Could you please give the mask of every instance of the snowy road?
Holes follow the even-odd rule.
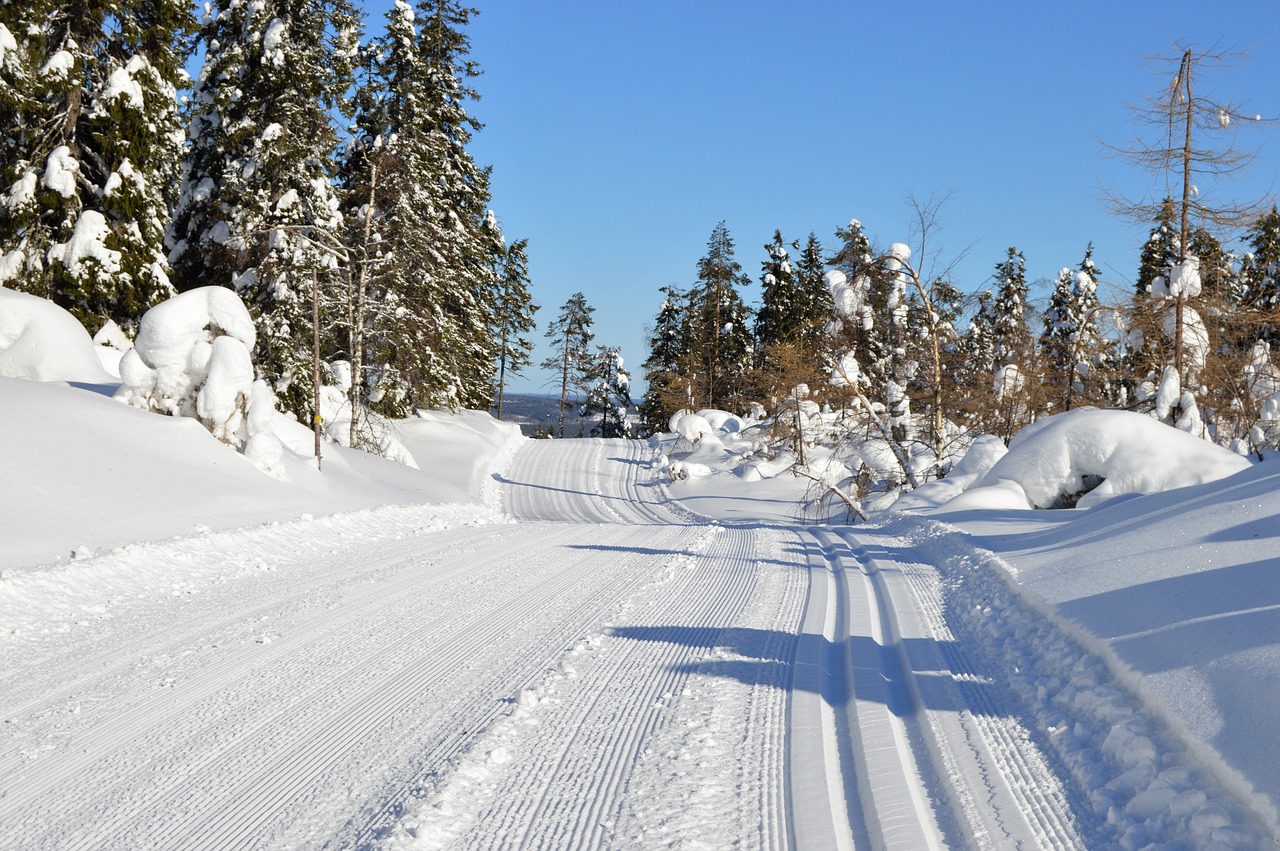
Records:
[[[1034,734],[1014,688],[997,684],[990,657],[953,635],[940,574],[892,533],[710,521],[671,502],[638,441],[530,441],[500,477],[505,510],[518,522],[474,525],[485,513],[399,508],[143,544],[69,568],[24,573],[8,590],[43,607],[0,637],[0,846],[7,848],[389,847],[394,848],[1096,848],[1110,833],[1057,756]]]

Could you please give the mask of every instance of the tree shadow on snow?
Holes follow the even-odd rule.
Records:
[[[852,636],[840,644],[822,636],[756,629],[677,626],[617,626],[610,631],[613,636],[635,641],[681,645],[699,651],[697,659],[671,667],[677,672],[735,680],[749,686],[764,686],[819,694],[827,705],[838,708],[871,703],[884,704],[896,717],[910,717],[921,709],[956,712],[968,711],[975,715],[1003,715],[999,708],[1006,703],[990,694],[994,686],[971,676],[960,678],[947,668],[937,669],[934,662],[943,643],[925,639],[902,639],[900,645],[883,646],[870,636]],[[908,682],[908,671],[914,681],[914,690]]]

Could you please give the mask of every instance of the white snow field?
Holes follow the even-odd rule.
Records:
[[[396,425],[419,470],[332,446],[319,473],[285,424],[284,457],[270,476],[191,419],[165,417],[122,404],[101,374],[53,372],[54,380],[0,379],[0,848],[116,848],[765,848],[769,849],[1276,848],[1280,792],[1280,470],[1275,463],[1197,462],[1193,484],[1152,493],[1122,451],[1112,495],[1082,509],[1043,511],[983,504],[984,468],[951,506],[926,502],[855,527],[800,523],[788,510],[804,489],[786,476],[748,483],[727,468],[670,485],[662,441],[528,441],[482,414],[432,415]],[[1017,444],[1003,462],[1025,496],[1036,490]],[[1073,475],[1099,475],[1084,454],[1058,465]],[[17,354],[13,371],[31,374],[32,354]],[[1067,444],[1120,446],[1069,435]]]

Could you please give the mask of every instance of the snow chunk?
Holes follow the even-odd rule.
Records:
[[[1173,266],[1168,277],[1157,279],[1153,288],[1153,294],[1173,298],[1187,297],[1192,298],[1198,297],[1202,290],[1202,283],[1199,271],[1200,259],[1190,255],[1186,260]]]
[[[263,45],[264,57],[272,64],[278,68],[284,65],[284,54],[280,48],[286,36],[286,28],[282,20],[278,18],[273,18],[267,27],[263,37]]]
[[[74,195],[76,186],[75,177],[79,169],[79,164],[76,159],[72,157],[69,147],[64,145],[54,149],[48,156],[42,181],[45,186],[65,198],[69,198]]]
[[[78,218],[71,238],[68,242],[55,244],[48,251],[49,262],[61,262],[74,276],[84,276],[83,262],[87,260],[95,261],[102,273],[113,274],[120,271],[122,256],[120,252],[107,248],[105,242],[111,231],[104,216],[98,211],[84,210]]]
[[[129,69],[120,67],[112,71],[108,78],[106,86],[100,97],[102,102],[110,102],[121,97],[125,98],[130,108],[140,110],[144,109],[144,100],[142,86],[135,81]]]
[[[911,510],[938,506],[956,497],[985,477],[990,470],[1008,451],[1003,441],[994,435],[984,434],[977,438],[963,457],[944,478],[925,483],[914,490],[902,494],[892,506],[897,510]],[[1025,493],[1022,498],[1025,503]]]
[[[65,49],[61,49],[53,54],[42,67],[39,72],[41,76],[52,78],[56,80],[65,79],[74,67],[75,61],[74,55]]]
[[[0,65],[3,65],[7,53],[17,51],[17,45],[16,41],[9,30],[2,24],[0,24]]]
[[[84,327],[69,313],[49,300],[0,287],[0,376],[41,381],[60,381],[94,383],[110,383],[113,379],[100,363],[93,343]]]

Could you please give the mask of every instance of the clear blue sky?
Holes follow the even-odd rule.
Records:
[[[878,245],[910,239],[909,194],[952,193],[930,254],[947,262],[968,248],[954,275],[965,292],[984,288],[1009,245],[1025,252],[1029,279],[1052,279],[1063,265],[1076,265],[1091,240],[1106,283],[1128,290],[1147,229],[1117,220],[1100,201],[1104,185],[1130,193],[1161,192],[1155,178],[1104,155],[1098,139],[1121,143],[1129,138],[1127,106],[1165,83],[1142,56],[1175,51],[1175,41],[1253,50],[1238,68],[1203,79],[1203,92],[1230,95],[1253,112],[1280,117],[1280,2],[914,2],[648,2],[644,3],[472,0],[481,11],[469,30],[482,99],[471,111],[485,126],[470,149],[479,163],[493,166],[493,205],[508,238],[528,237],[534,295],[540,305],[537,360],[548,355],[541,333],[566,298],[580,289],[595,308],[597,343],[619,345],[639,385],[646,336],[665,284],[690,285],[712,228],[723,218],[736,242],[738,259],[755,283],[744,295],[756,302],[764,244],[778,228],[788,242],[813,232],[830,248],[835,228],[857,217]],[[1264,147],[1252,170],[1223,190],[1242,197],[1280,191],[1280,124],[1242,137]],[[533,368],[508,389],[525,393],[549,390],[554,379]],[[370,30],[380,28],[388,2],[369,0]]]

